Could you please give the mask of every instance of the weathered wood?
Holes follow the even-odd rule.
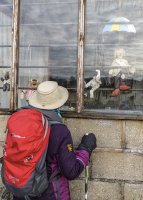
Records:
[[[117,113],[119,112],[117,110],[116,113],[106,113],[105,111],[103,112],[99,112],[96,110],[92,111],[85,111],[81,113],[79,113],[72,111],[62,111],[62,116],[64,117],[71,118],[75,118],[92,119],[99,119],[116,120],[135,120],[140,121],[138,120],[142,121],[143,119],[143,115],[141,114],[133,111],[132,114],[126,114],[125,111],[121,114]]]
[[[79,22],[78,39],[78,59],[77,76],[77,112],[80,113],[83,109],[83,92],[84,74],[83,58],[84,56],[84,46],[85,30],[85,7],[86,1],[84,0],[80,0],[79,7]]]
[[[17,108],[18,100],[18,95],[17,97],[18,91],[18,78],[19,60],[19,31],[20,13],[20,0],[13,0],[13,9],[12,22],[13,20],[12,27],[12,58],[11,75],[11,91],[10,106],[10,110],[15,110]]]

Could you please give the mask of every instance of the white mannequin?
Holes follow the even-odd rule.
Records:
[[[115,90],[112,92],[111,96],[118,96],[120,92],[120,90],[129,90],[130,88],[130,86],[128,85],[126,85],[127,80],[133,78],[133,76],[135,72],[135,68],[133,67],[131,67],[126,59],[124,59],[125,54],[125,50],[122,48],[119,48],[115,49],[115,58],[112,63],[112,65],[111,63],[112,69],[109,70],[109,78],[114,77],[114,84]]]
[[[94,78],[90,80],[85,86],[86,88],[91,87],[92,87],[90,91],[90,98],[94,98],[94,91],[98,89],[99,88],[101,83],[100,76],[100,70],[96,70],[97,74],[97,75],[92,77]]]
[[[115,50],[115,58],[112,63],[111,65],[112,69],[109,70],[109,77],[113,77],[119,75],[117,74],[121,73],[121,78],[123,79],[127,78],[125,77],[129,75],[127,74],[134,74],[135,72],[135,68],[131,67],[126,59],[122,58],[125,56],[125,50],[122,48],[118,48],[116,49]]]

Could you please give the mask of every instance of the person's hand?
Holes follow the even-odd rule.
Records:
[[[78,149],[83,149],[89,152],[90,155],[94,149],[95,149],[97,145],[96,144],[96,139],[95,134],[91,133],[87,133],[89,134],[86,134],[82,137],[81,142],[78,147]]]

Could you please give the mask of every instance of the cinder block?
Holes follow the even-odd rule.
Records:
[[[124,200],[143,200],[143,184],[125,184],[124,193]]]
[[[84,198],[84,180],[74,180],[69,182],[70,186],[71,199],[74,200],[83,200]]]
[[[92,168],[92,178],[97,178],[116,179],[126,180],[137,181],[142,181],[143,179],[143,175],[142,171],[143,167],[143,161],[142,156],[133,154],[131,153],[123,153],[105,152],[94,152],[92,156],[92,163],[93,161]]]
[[[2,157],[3,153],[3,144],[5,143],[0,143],[0,157]]]
[[[93,200],[121,200],[121,189],[120,184],[116,183],[100,182],[93,181],[89,181],[89,188],[88,195],[88,199]]]
[[[7,119],[10,117],[6,115],[1,116],[3,115],[0,115],[0,123],[1,121],[0,126],[0,141],[4,141],[5,139],[5,135],[7,134],[5,134]]]
[[[93,181],[88,181],[88,199],[93,200],[121,200],[121,189],[120,184],[116,183],[101,182]],[[83,200],[85,196],[85,181],[84,179],[82,180],[76,180],[70,181],[70,185],[71,199],[74,200]]]
[[[71,132],[73,139],[75,145],[78,145],[80,143],[81,139],[82,136],[86,133],[92,132],[96,134],[97,140],[97,146],[100,147],[106,147],[117,148],[121,148],[121,143],[122,125],[122,121],[118,120],[107,120],[89,119],[91,120],[85,119],[79,119],[69,118],[71,119],[66,119],[65,122]]]
[[[143,133],[142,129],[143,131],[143,122],[141,121],[126,121],[126,138],[127,148],[130,148],[143,149],[143,136],[142,131]]]

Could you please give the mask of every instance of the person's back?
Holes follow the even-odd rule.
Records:
[[[62,124],[62,118],[58,108],[62,106],[66,102],[68,98],[68,93],[66,89],[60,86],[56,82],[50,81],[42,82],[38,87],[36,92],[32,94],[29,100],[30,108],[37,109],[41,111],[48,120],[51,125],[51,128],[48,149],[46,159],[47,168],[48,176],[50,181],[48,186],[46,190],[38,197],[30,197],[30,199],[37,200],[70,200],[70,196],[69,185],[68,180],[72,180],[79,176],[83,169],[88,165],[90,156],[92,151],[96,148],[96,140],[95,136],[92,132],[88,135],[84,135],[79,145],[77,150],[74,150],[73,145],[71,134],[66,125]],[[24,198],[19,198],[15,196],[12,198],[15,200],[24,200]]]
[[[73,149],[73,146],[71,136],[69,131],[65,125],[60,124],[56,124],[51,126],[51,133],[47,155],[47,168],[49,176],[53,176],[53,174],[55,175],[49,185],[48,189],[43,195],[42,199],[51,200],[61,199],[62,200],[69,200],[70,198],[69,187],[68,180],[72,180],[79,176],[82,171],[83,171],[85,165],[89,164],[88,163],[88,158],[89,156],[87,152],[83,150],[82,153],[82,158],[79,151],[75,153]]]

